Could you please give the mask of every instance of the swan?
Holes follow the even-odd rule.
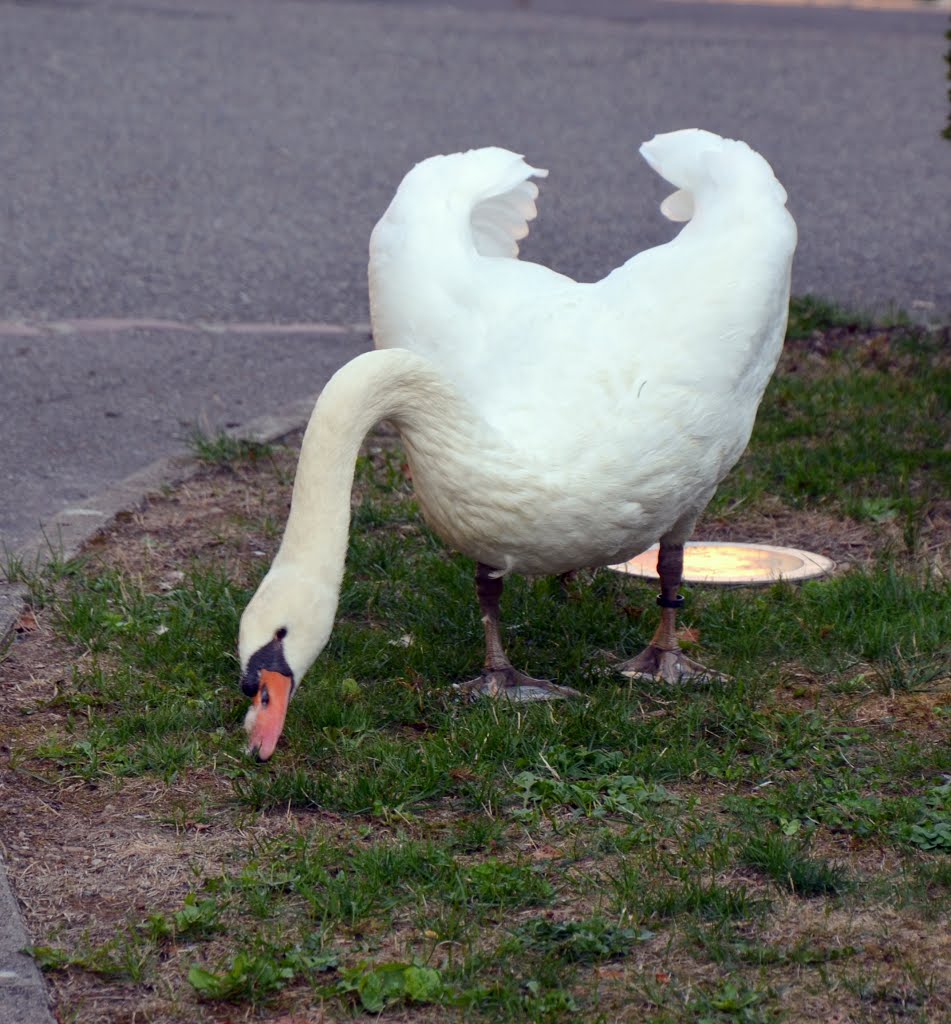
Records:
[[[746,448],[762,394],[777,362],[785,333],[796,226],[785,206],[787,195],[766,160],[744,143],[695,128],[658,135],[639,149],[649,165],[675,187],[660,211],[684,227],[670,242],[639,253],[597,283],[582,283],[516,256],[536,211],[537,179],[548,174],[503,148],[487,148],[426,159],[409,171],[371,236],[368,271],[375,350],[356,357],[333,376],[318,399],[304,435],[285,533],[273,563],[243,613],[238,633],[243,692],[253,699],[245,721],[250,751],[263,761],[273,755],[290,700],[330,637],[344,570],[355,460],[366,433],[384,418],[400,430],[422,515],[448,546],[476,560],[476,592],[485,630],[486,666],[476,679],[458,686],[465,693],[525,700],[574,696],[577,691],[515,670],[505,655],[498,614],[506,574],[558,574],[625,561],[659,541],[660,623],[647,649],[618,667],[623,673],[673,680],[710,671],[681,652],[675,634],[685,541],[718,485]]]

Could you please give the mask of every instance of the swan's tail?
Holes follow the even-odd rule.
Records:
[[[689,221],[705,196],[714,193],[732,192],[750,197],[761,197],[782,205],[786,203],[787,195],[768,162],[744,142],[723,138],[713,133],[698,129],[687,129],[655,136],[640,147],[640,153],[654,170],[678,189],[661,204],[661,211],[672,221]]]

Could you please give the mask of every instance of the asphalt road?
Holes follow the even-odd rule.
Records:
[[[335,367],[368,344],[365,266],[368,234],[408,166],[427,155],[488,144],[510,147],[551,171],[540,200],[540,218],[522,254],[582,279],[598,278],[640,248],[665,240],[673,229],[655,210],[666,188],[636,156],[636,145],[657,132],[695,125],[747,140],[767,156],[786,186],[801,233],[793,286],[870,310],[895,304],[921,317],[951,315],[951,145],[938,136],[947,116],[944,52],[947,14],[592,0],[335,3],[275,0],[0,0],[0,538],[13,549],[36,531],[44,517],[85,499],[175,448],[197,422],[211,432],[316,393]],[[321,333],[314,324],[339,325],[339,333]]]

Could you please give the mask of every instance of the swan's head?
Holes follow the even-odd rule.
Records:
[[[252,701],[244,722],[249,737],[248,750],[264,762],[273,754],[282,731],[289,703],[304,675],[324,648],[330,635],[337,606],[337,592],[321,582],[272,566],[244,611],[239,628],[239,652],[242,690]]]

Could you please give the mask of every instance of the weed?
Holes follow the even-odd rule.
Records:
[[[521,926],[515,934],[525,946],[540,949],[568,962],[593,963],[609,960],[626,955],[635,942],[648,940],[654,934],[646,929],[637,930],[610,924],[602,918],[595,917],[587,920],[554,922],[546,919],[534,919]]]
[[[769,997],[766,992],[728,981],[709,994],[704,994],[688,1003],[688,1009],[706,1024],[722,1021],[734,1024],[755,1024],[778,1019],[778,1012],[760,1006]]]
[[[175,941],[183,937],[203,938],[215,933],[222,927],[221,916],[223,910],[215,899],[209,898],[199,900],[193,892],[186,896],[182,909],[171,914],[151,914],[146,924],[146,930],[150,938],[154,941],[169,939]]]
[[[240,438],[223,431],[213,435],[207,433],[197,426],[187,436],[187,444],[194,457],[200,461],[211,465],[226,466],[243,461],[255,461],[267,458],[272,454],[272,447],[265,443]]]
[[[127,979],[132,982],[140,982],[144,977],[154,953],[153,946],[129,928],[124,930],[106,943],[95,945],[85,935],[75,950],[67,950],[60,947],[34,946],[27,950],[40,968],[46,971],[60,971],[73,967],[107,978]]]
[[[387,1007],[400,1002],[430,1004],[442,1002],[446,996],[445,988],[439,971],[431,967],[412,964],[397,963],[371,964],[363,962],[354,967],[342,969],[336,991],[345,995],[352,994],[356,996],[363,1009],[370,1013],[380,1013]]]
[[[571,809],[588,817],[597,818],[612,814],[635,815],[651,804],[676,803],[676,798],[661,786],[646,784],[643,779],[628,775],[613,775],[565,780],[555,775],[524,771],[513,778],[525,807],[547,809],[556,806]]]
[[[212,1000],[241,1002],[245,1001],[255,1005],[267,999],[288,985],[297,976],[294,967],[283,959],[268,952],[247,952],[239,950],[229,962],[218,970],[209,970],[196,964],[188,970],[188,982],[201,997]]]
[[[921,818],[911,826],[907,833],[907,841],[925,851],[936,851],[951,852],[951,776],[946,782],[929,790],[922,801],[923,806]]]
[[[760,870],[783,887],[801,896],[808,897],[827,895],[838,895],[846,891],[850,884],[844,869],[806,856],[801,844],[793,842],[776,833],[771,833],[765,836],[752,839],[742,848],[741,855],[744,862]]]
[[[528,865],[504,863],[495,858],[490,858],[462,870],[457,877],[457,888],[451,899],[478,906],[502,909],[532,906],[547,902],[554,896],[552,886],[536,869]]]
[[[465,854],[497,849],[504,844],[505,821],[482,814],[476,814],[462,818],[455,826],[451,842],[454,849]]]
[[[0,567],[0,579],[9,584],[19,584],[26,588],[29,603],[34,608],[42,608],[53,602],[56,594],[61,585],[80,576],[85,562],[82,558],[67,560],[62,557],[62,546],[48,543],[47,549],[29,560],[17,553],[4,549],[2,563]]]

